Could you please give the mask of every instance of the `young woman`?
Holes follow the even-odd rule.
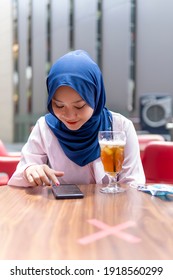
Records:
[[[145,183],[145,178],[141,161],[137,136],[132,122],[120,114],[109,111],[105,106],[106,98],[104,85],[102,75],[98,66],[85,51],[77,50],[69,53],[61,57],[52,67],[47,78],[48,99],[47,106],[49,113],[39,119],[33,129],[27,141],[22,150],[22,157],[15,172],[8,182],[9,185],[18,186],[25,186],[50,185],[52,181],[54,184],[67,183],[85,184],[94,183],[106,183],[109,179],[105,173],[100,157],[100,150],[98,140],[98,132],[101,130],[122,130],[126,133],[125,157],[122,171],[119,175],[118,180],[119,182],[128,184]]]

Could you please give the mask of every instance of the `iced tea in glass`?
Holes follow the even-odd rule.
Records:
[[[125,190],[117,186],[117,176],[122,169],[122,167],[124,159],[124,149],[126,141],[125,133],[122,131],[100,131],[99,134],[99,141],[101,152],[101,158],[104,168],[105,172],[108,173],[111,179],[111,183],[105,188],[100,189],[103,192],[110,192],[108,193],[114,192],[112,193],[121,192]]]

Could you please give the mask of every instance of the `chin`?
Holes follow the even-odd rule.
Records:
[[[76,131],[80,129],[82,125],[66,125],[66,126],[69,130]]]

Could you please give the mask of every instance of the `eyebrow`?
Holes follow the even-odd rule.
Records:
[[[81,99],[73,102],[71,103],[77,103],[82,102],[82,101],[86,103],[85,100]],[[63,101],[53,98],[53,100],[57,102],[64,103]]]

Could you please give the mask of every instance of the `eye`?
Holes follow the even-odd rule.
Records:
[[[53,100],[52,99],[53,106],[54,106],[59,109],[60,109],[64,107],[64,105],[59,105]]]
[[[87,105],[85,104],[79,107],[74,107],[79,110],[85,107]]]
[[[60,105],[62,106],[55,104],[56,108],[60,109],[64,107],[65,106]]]

